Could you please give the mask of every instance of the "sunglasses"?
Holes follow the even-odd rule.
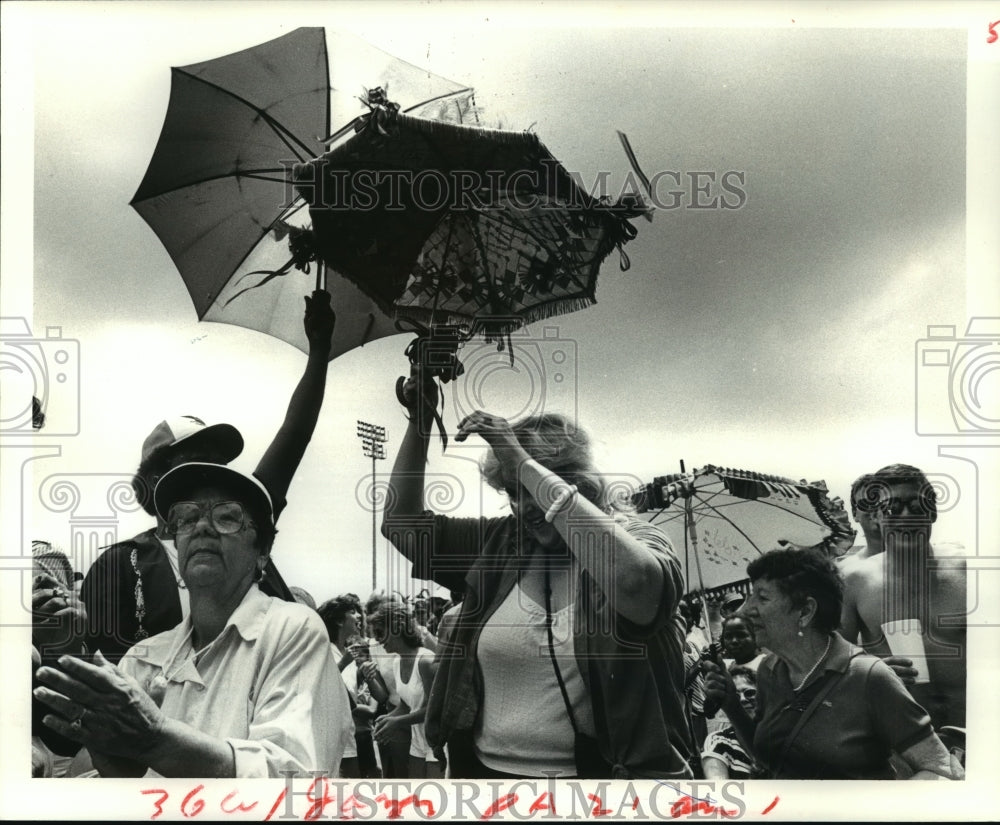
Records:
[[[904,511],[912,516],[924,516],[930,513],[924,498],[918,496],[907,499],[893,498],[880,502],[880,509],[885,514],[892,517],[899,517],[903,515]]]
[[[221,534],[235,534],[247,526],[254,527],[254,522],[249,517],[243,505],[239,502],[233,501],[219,502],[206,506],[190,500],[173,503],[169,510],[167,520],[167,528],[170,534],[182,535],[193,531],[198,522],[207,514],[214,529]]]

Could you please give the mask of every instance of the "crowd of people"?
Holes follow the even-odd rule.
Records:
[[[478,410],[461,421],[456,440],[479,438],[488,446],[480,468],[485,482],[509,498],[508,516],[458,519],[424,509],[424,472],[439,388],[418,364],[399,392],[410,420],[393,465],[382,533],[411,564],[414,580],[432,581],[453,595],[416,601],[376,592],[366,602],[347,592],[317,606],[306,590],[286,585],[272,559],[284,498],[319,417],[333,317],[326,292],[307,300],[305,325],[312,349],[280,431],[251,476],[226,466],[244,449],[237,428],[188,418],[161,422],[144,442],[133,488],[156,526],[103,552],[77,589],[66,558],[44,543],[34,548],[33,775],[46,776],[266,777],[320,771],[349,778],[861,778],[955,779],[964,776],[965,680],[965,573],[959,560],[936,558],[929,538],[936,515],[933,489],[919,469],[897,464],[859,478],[851,492],[851,511],[865,535],[865,547],[837,560],[817,548],[777,547],[748,564],[746,578],[713,601],[704,593],[685,593],[680,563],[667,537],[612,496],[593,460],[589,435],[567,418],[550,412],[513,422]],[[893,648],[901,621],[917,634],[927,657],[919,662]]]

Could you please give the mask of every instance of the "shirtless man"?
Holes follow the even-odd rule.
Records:
[[[966,674],[966,575],[964,559],[939,557],[930,546],[930,534],[936,515],[935,493],[923,473],[913,466],[896,464],[880,469],[852,494],[852,504],[869,546],[841,565],[846,587],[840,634],[890,664],[907,685],[914,697],[927,709],[936,728],[946,724],[965,728]],[[881,626],[886,622],[915,618],[920,620],[930,682],[915,684],[916,671],[909,659],[892,655]]]

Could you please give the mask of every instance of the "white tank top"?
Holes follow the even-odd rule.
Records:
[[[426,657],[433,661],[434,655],[430,650],[420,647],[414,659],[409,681],[402,680],[401,667],[401,656],[396,656],[393,664],[394,676],[399,697],[411,711],[419,710],[424,705],[426,698],[422,679],[419,670],[420,661]],[[411,736],[410,755],[430,761],[434,761],[433,752],[427,742],[424,730],[424,722],[411,725]]]
[[[433,660],[434,654],[426,648],[420,647],[413,661],[413,667],[408,681],[403,681],[401,673],[401,657],[397,656],[393,664],[397,691],[400,698],[408,707],[412,711],[420,709],[423,705],[426,699],[422,680],[419,671],[419,660],[424,657],[429,657]]]
[[[538,605],[517,585],[486,623],[479,638],[477,654],[484,685],[483,704],[474,739],[477,756],[486,766],[498,771],[524,776],[544,776],[544,772],[556,770],[563,776],[575,776],[574,735],[549,651],[544,606]],[[595,730],[590,697],[583,682],[573,649],[572,622],[573,604],[553,614],[553,637],[555,653],[577,725],[583,733],[594,736]]]

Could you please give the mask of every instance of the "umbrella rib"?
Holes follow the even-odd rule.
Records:
[[[232,270],[234,274],[245,262],[275,224],[289,216],[298,210],[299,206],[292,205],[283,209],[275,219],[266,227],[263,230],[254,242],[249,247],[246,252],[235,265]],[[204,319],[204,315],[208,312],[211,307],[211,303],[205,310],[204,314],[199,314],[198,319],[200,321]]]
[[[778,504],[769,501],[764,498],[752,499],[741,499],[738,501],[734,501],[728,504],[723,505],[723,507],[736,506],[745,501],[747,502],[752,501],[759,505],[782,511],[783,513],[811,524],[818,524],[818,522],[812,519],[807,515],[782,507]],[[712,498],[719,495],[733,495],[725,491],[717,491],[711,494]],[[702,498],[698,499],[713,509],[719,510],[710,504],[707,498]]]
[[[246,178],[260,180],[265,182],[287,184],[287,177],[268,177],[263,173],[285,171],[275,168],[263,168],[253,170],[229,172],[210,176],[186,182],[171,189],[165,189],[154,194],[144,196],[140,202],[147,201],[154,197],[158,197],[175,192],[181,191],[187,188],[219,180],[227,180],[237,178]],[[133,198],[132,204],[138,202]],[[296,199],[302,197],[296,194]]]
[[[361,339],[361,346],[369,342],[369,336],[374,325],[375,321],[375,315],[369,311],[368,316],[368,320]]]
[[[699,499],[701,503],[705,507],[713,514],[727,523],[735,529],[739,534],[745,538],[748,542],[758,553],[763,554],[763,552],[757,545],[734,521],[723,514],[721,509],[713,505],[705,499]],[[789,514],[811,523],[816,523],[797,513],[757,499],[756,501],[761,504],[766,504],[771,507],[782,510],[782,512]]]
[[[427,99],[401,111],[405,114],[434,102],[469,92],[474,91],[471,87],[465,88],[435,96]]]
[[[500,315],[516,315],[512,307],[508,306],[503,307],[503,311],[498,311],[498,306],[499,300],[492,279],[487,271],[485,280],[490,302],[490,306],[493,314]],[[481,257],[483,263],[484,269],[488,266],[489,259],[481,238],[479,234],[475,232],[471,232],[472,237]]]
[[[324,138],[322,142],[328,146],[336,142],[344,135],[356,129],[357,124],[364,122],[369,115],[358,115],[335,132],[329,135],[329,124],[326,130],[328,136]],[[401,111],[402,114],[406,114],[436,101],[450,98],[464,93],[473,91],[471,87],[452,92],[447,93],[430,98]]]
[[[745,538],[752,548],[762,555],[762,552],[755,542],[734,522],[721,513],[718,509],[709,503],[704,499],[697,499],[700,503],[720,519],[730,525],[744,538]],[[659,510],[652,518],[657,518],[670,509],[669,504]],[[678,512],[675,517],[680,517],[684,513]]]
[[[516,222],[505,220],[505,216],[502,210],[495,211],[476,211],[482,220],[491,222],[500,227],[507,227],[514,231],[518,231],[520,227]],[[561,304],[566,300],[566,296],[539,301],[530,305],[534,308]],[[573,275],[574,282],[579,289],[591,298],[593,297],[593,289],[582,283]],[[578,266],[589,266],[597,256],[587,257],[580,255],[574,263]],[[514,315],[513,310],[507,309]]]
[[[448,233],[441,259],[442,264],[438,274],[438,287],[435,292],[434,299],[431,309],[431,323],[432,325],[442,291],[442,281],[444,273],[444,267],[451,244],[454,231],[454,220],[448,220]]]
[[[258,114],[271,128],[282,141],[297,157],[298,161],[304,161],[308,158],[313,156],[314,152],[300,139],[265,110],[218,84],[192,74],[182,69],[177,69],[177,71],[192,79],[202,83],[236,100]],[[301,150],[303,154],[299,154],[289,140],[293,141]]]
[[[325,96],[325,113],[323,134],[328,134],[331,128],[332,106],[331,94],[329,49],[327,43],[326,34],[326,30],[323,29],[322,39],[324,44],[322,49],[324,65],[324,76],[326,79],[327,90]]]

